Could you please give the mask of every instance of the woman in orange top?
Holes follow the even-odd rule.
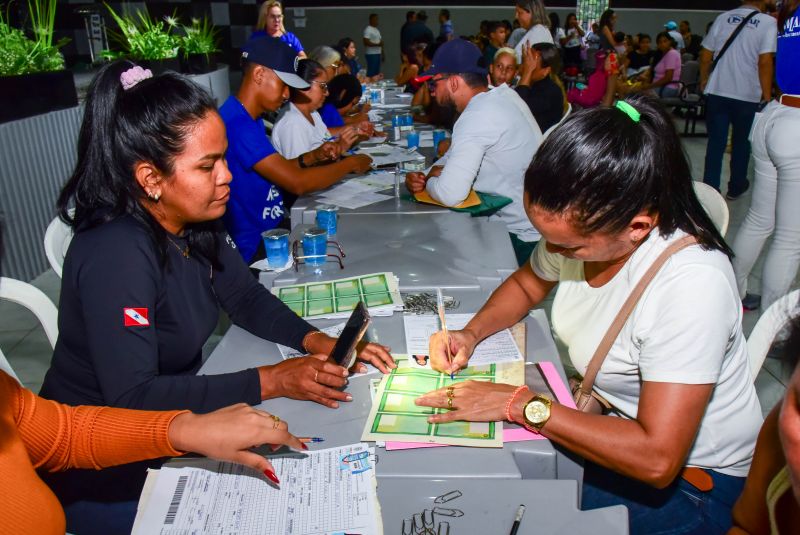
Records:
[[[72,407],[41,398],[21,386],[5,372],[0,372],[0,508],[0,533],[48,535],[65,533],[65,519],[63,509],[55,496],[37,474],[37,470],[58,471],[74,468],[100,469],[105,467],[160,457],[181,455],[185,452],[192,451],[212,458],[237,462],[258,470],[275,483],[279,482],[269,461],[248,449],[261,444],[284,445],[299,449],[307,448],[288,431],[286,422],[242,403],[202,415],[184,411],[165,411],[161,412],[85,406]]]

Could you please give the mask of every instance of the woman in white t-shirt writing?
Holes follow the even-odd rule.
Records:
[[[449,373],[466,367],[476,345],[486,337],[519,321],[557,286],[551,314],[553,332],[568,349],[572,365],[582,374],[625,299],[657,257],[671,244],[690,234],[699,242],[674,254],[650,283],[608,353],[593,385],[615,408],[610,415],[587,414],[550,401],[538,393],[511,385],[466,381],[426,394],[416,401],[420,405],[452,409],[428,418],[430,422],[510,420],[524,425],[586,459],[582,502],[584,510],[623,503],[628,509],[632,533],[650,533],[656,525],[664,533],[723,533],[731,526],[730,509],[740,493],[751,462],[757,434],[762,418],[750,371],[741,323],[742,310],[729,259],[731,252],[698,201],[692,186],[691,172],[669,115],[652,99],[638,95],[609,108],[588,109],[571,116],[542,143],[525,177],[525,196],[529,218],[543,236],[529,262],[504,282],[463,330],[449,333],[453,363],[448,363],[441,332],[431,337],[431,363],[435,369]],[[685,466],[700,467],[698,486],[712,489],[703,491],[680,477]]]
[[[317,148],[327,141],[334,139],[317,110],[322,107],[328,94],[328,76],[321,64],[313,60],[303,59],[298,64],[297,74],[310,84],[307,89],[290,88],[290,100],[284,107],[274,126],[271,139],[274,147],[285,159],[292,159]],[[352,126],[339,127],[337,138],[342,153],[348,150],[358,139],[357,127]]]

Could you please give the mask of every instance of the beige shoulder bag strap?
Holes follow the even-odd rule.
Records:
[[[578,409],[584,411],[587,404],[592,398],[592,391],[594,382],[604,360],[624,325],[649,284],[669,258],[674,254],[687,247],[696,244],[698,240],[693,236],[685,236],[672,244],[660,254],[639,281],[621,308],[596,350],[588,365],[582,381],[575,393],[575,401]]]

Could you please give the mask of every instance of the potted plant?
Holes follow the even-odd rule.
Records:
[[[182,25],[184,35],[181,40],[183,72],[190,74],[203,74],[216,70],[215,53],[219,51],[218,44],[218,30],[212,25],[207,16],[202,19],[193,18],[190,26]]]
[[[7,105],[0,107],[0,123],[32,116],[55,110],[77,106],[77,96],[72,73],[65,69],[64,59],[59,49],[69,41],[65,38],[53,44],[53,33],[57,0],[28,0],[28,12],[30,17],[32,37],[28,37],[22,29],[11,28],[7,10],[5,14],[0,11],[0,91]]]
[[[135,16],[128,14],[119,15],[109,5],[105,4],[112,17],[119,27],[118,31],[109,30],[110,37],[122,49],[118,51],[106,50],[101,54],[108,59],[116,59],[124,57],[138,61],[155,72],[162,72],[168,70],[179,71],[180,67],[178,56],[181,38],[173,32],[179,24],[175,16],[165,17],[163,21],[159,21],[152,19],[146,9],[138,11]]]

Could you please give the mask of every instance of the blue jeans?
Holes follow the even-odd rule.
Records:
[[[367,66],[367,76],[370,77],[374,76],[380,73],[381,69],[381,54],[367,54],[365,55]],[[355,75],[357,73],[351,73]]]
[[[732,127],[732,150],[730,164],[731,174],[727,192],[737,195],[746,190],[746,180],[751,149],[748,137],[759,104],[710,94],[706,98],[706,122],[708,134],[708,140],[705,164],[704,182],[719,190],[721,177],[722,161],[727,142],[729,128]]]
[[[666,489],[657,489],[646,484],[621,475],[587,461],[585,466],[582,501],[582,509],[586,510],[622,504],[628,508],[629,516],[630,534],[666,535],[689,534],[705,535],[724,534],[730,529],[732,523],[731,510],[743,489],[745,478],[726,475],[709,470],[714,482],[714,488],[708,492],[700,491],[679,477]]]

